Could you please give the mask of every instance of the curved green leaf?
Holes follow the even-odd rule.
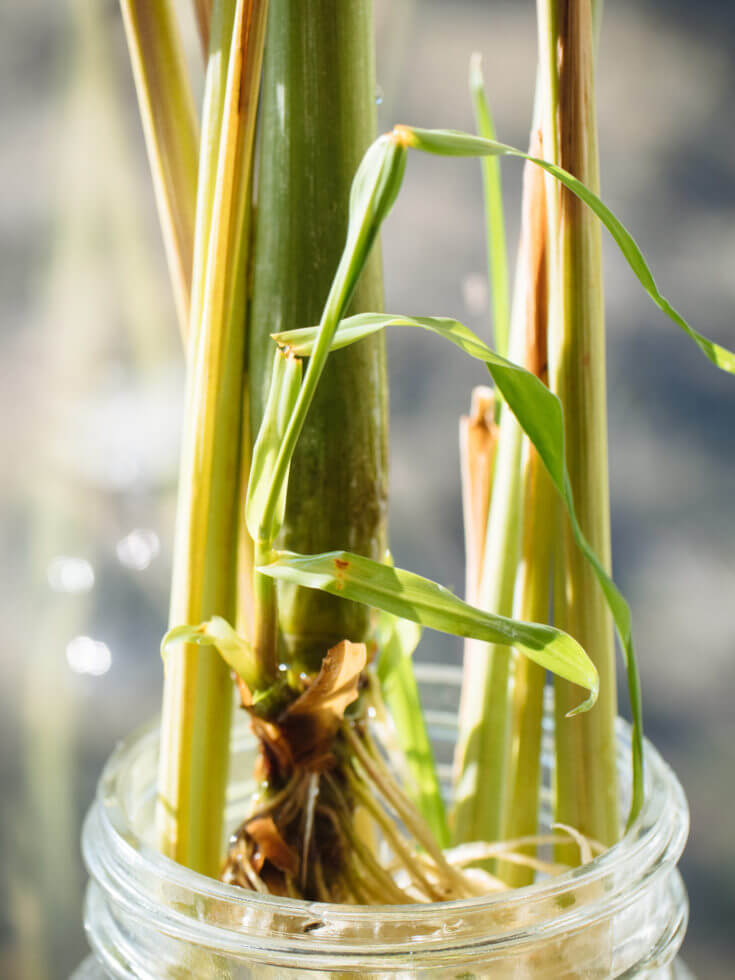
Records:
[[[693,340],[700,349],[716,366],[729,373],[735,373],[735,354],[696,331],[659,291],[651,271],[638,245],[622,223],[586,185],[562,168],[546,161],[529,155],[520,150],[494,140],[450,130],[427,130],[400,125],[398,130],[406,145],[412,148],[437,155],[460,156],[511,156],[526,159],[540,167],[557,179],[593,211],[610,233],[640,283],[656,305]]]
[[[381,317],[373,313],[341,322],[335,337],[333,317],[338,305],[328,301],[317,344],[309,330],[276,335],[277,341],[298,353],[306,353],[313,346],[315,357],[325,358],[328,350],[343,346],[386,326],[397,324],[421,327],[445,337],[473,357],[484,361],[501,393],[539,453],[568,511],[575,540],[593,569],[609,605],[623,649],[633,720],[633,789],[630,820],[639,812],[643,797],[642,740],[642,710],[629,607],[589,545],[577,521],[565,462],[562,406],[537,378],[494,353],[458,321],[436,318]],[[391,207],[401,181],[405,161],[398,155],[398,146],[446,156],[511,156],[527,159],[555,177],[590,208],[607,228],[643,287],[652,299],[697,345],[716,366],[735,374],[735,354],[696,332],[660,292],[637,243],[622,224],[589,188],[562,168],[494,140],[448,130],[426,130],[397,125],[392,133],[394,158],[388,163],[384,136],[368,150],[355,181],[351,202],[354,214],[361,214],[359,235],[354,237],[348,231],[348,241],[333,289],[335,299],[345,283],[345,272],[356,270],[362,246],[358,237],[371,244],[378,226]],[[361,202],[370,198],[382,179],[387,190],[384,196],[387,205],[371,210]],[[306,384],[296,410],[307,405]],[[278,464],[286,457],[285,447]]]
[[[343,551],[307,556],[282,551],[274,552],[274,561],[258,568],[259,573],[309,588],[317,589],[391,613],[396,616],[445,633],[513,647],[546,669],[588,690],[591,696],[572,713],[589,709],[597,701],[598,677],[596,668],[583,649],[571,636],[551,626],[522,622],[485,612],[466,603],[438,584],[408,571],[394,568],[368,558]]]
[[[261,685],[260,673],[250,644],[234,630],[224,618],[215,615],[209,620],[196,626],[182,625],[170,629],[163,638],[161,644],[161,655],[165,661],[172,647],[179,643],[189,643],[206,646],[214,646],[227,665],[239,675],[254,693]]]
[[[287,479],[289,466],[310,405],[329,352],[333,335],[354,291],[382,222],[390,211],[400,189],[405,170],[406,150],[401,140],[392,133],[380,137],[368,148],[360,164],[351,188],[347,237],[344,249],[326,301],[316,342],[300,389],[283,436],[262,510],[262,521],[265,528],[272,526]]]
[[[633,784],[631,819],[637,814],[643,799],[642,710],[640,686],[633,642],[630,607],[601,564],[582,531],[575,514],[572,491],[565,462],[563,411],[559,399],[532,373],[496,354],[466,326],[451,318],[398,316],[387,314],[363,314],[342,321],[333,340],[333,349],[352,343],[373,332],[391,326],[404,326],[421,328],[448,340],[468,355],[485,363],[498,389],[537,451],[565,505],[577,545],[591,565],[609,605],[621,644],[625,663],[633,724]],[[275,341],[298,354],[307,355],[314,340],[314,327],[274,335]]]

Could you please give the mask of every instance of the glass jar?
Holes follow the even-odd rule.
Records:
[[[648,742],[645,747],[646,805],[635,823],[618,844],[586,866],[525,888],[481,898],[428,905],[365,907],[317,904],[258,894],[203,877],[171,862],[151,846],[159,738],[156,726],[148,726],[122,742],[106,765],[83,832],[83,853],[90,877],[84,920],[93,955],[77,972],[76,979],[181,977],[280,980],[309,976],[342,980],[349,978],[407,978],[468,980],[489,977],[495,980],[636,977],[670,980],[691,976],[675,959],[686,929],[689,905],[677,865],[688,831],[688,808],[678,779]],[[456,691],[457,671],[426,667],[422,683],[430,706],[427,717],[444,775],[456,732],[454,711],[446,710],[447,691]],[[234,727],[226,827],[236,827],[246,810],[256,746],[242,711]],[[544,734],[540,827],[550,827],[553,768],[553,724],[548,711]],[[622,809],[630,782],[630,728],[620,719],[617,732]]]

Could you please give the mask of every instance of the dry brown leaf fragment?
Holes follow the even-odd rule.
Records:
[[[251,705],[243,705],[251,714],[253,732],[262,744],[262,751],[259,763],[259,777],[268,781],[286,778],[297,767],[312,772],[319,772],[334,765],[332,746],[347,708],[358,696],[361,676],[367,662],[367,650],[365,644],[345,640],[329,650],[323,659],[320,670],[304,692],[275,719],[267,719],[256,716]]]
[[[247,823],[245,828],[248,836],[256,844],[256,851],[252,859],[253,866],[259,874],[266,860],[280,871],[295,876],[299,869],[299,860],[298,853],[284,841],[272,817],[265,816],[255,818]]]
[[[278,725],[290,748],[295,761],[314,771],[324,768],[332,763],[330,747],[343,719],[347,707],[356,700],[361,676],[367,661],[367,652],[365,644],[344,640],[328,651],[324,658],[318,675],[303,694],[287,709],[279,720]]]
[[[460,419],[460,451],[467,568],[466,594],[468,602],[476,602],[481,572],[498,434],[498,427],[494,420],[495,396],[491,388],[480,386],[473,389],[470,415]]]
[[[264,720],[253,715],[251,725],[253,732],[260,742],[263,749],[259,762],[258,778],[270,781],[277,773],[284,777],[293,770],[295,760],[288,741],[278,724]]]
[[[346,709],[357,697],[359,680],[367,660],[366,644],[344,640],[328,651],[323,660],[318,675],[303,694],[288,708],[285,714],[291,717],[308,714],[323,713],[331,715],[335,722],[334,731],[338,727]]]

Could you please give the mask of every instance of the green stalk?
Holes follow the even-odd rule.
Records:
[[[405,758],[410,780],[407,790],[440,845],[447,848],[450,840],[445,808],[432,745],[426,726],[419,689],[413,667],[412,655],[421,637],[421,630],[410,622],[389,617],[390,628],[378,631],[379,655],[377,674],[381,692],[392,718],[401,751]]]
[[[543,701],[546,672],[527,658],[516,655],[513,661],[511,733],[507,799],[503,822],[503,839],[509,840],[536,834],[538,830],[538,813],[540,782],[540,755],[543,713]],[[553,487],[537,454],[531,446],[526,446],[527,455],[523,478],[523,539],[521,554],[516,616],[542,622],[548,621],[550,606],[551,552],[555,522],[555,496]],[[501,862],[498,874],[510,887],[519,887],[532,883],[534,879],[533,869],[512,862]],[[535,854],[535,847],[520,848],[521,853]]]
[[[498,157],[486,157],[481,160],[487,234],[488,273],[493,309],[494,345],[496,352],[507,357],[510,326],[510,309],[506,243],[500,162]],[[477,132],[482,138],[496,139],[495,129],[485,91],[479,53],[471,58],[469,79]],[[498,400],[496,411],[501,407]]]
[[[611,564],[607,441],[604,318],[599,224],[572,194],[562,188],[552,233],[556,235],[557,265],[551,270],[552,310],[549,338],[550,384],[563,403],[567,427],[566,459],[580,527],[608,572]],[[610,616],[594,574],[574,542],[568,521],[563,517],[556,554],[554,620],[582,643],[599,669],[601,687],[598,703],[585,718],[564,718],[579,692],[566,683],[556,684],[556,819],[603,843],[612,844],[619,835],[614,721],[617,712],[614,647]],[[545,149],[558,147],[558,163],[598,192],[599,182],[594,86],[595,34],[590,0],[541,2],[552,14],[546,16],[549,33],[541,39],[546,51],[559,51],[558,79],[549,70],[548,120],[558,115],[558,141],[545,142]],[[565,847],[564,860],[575,859],[573,847]]]
[[[351,179],[375,132],[375,99],[371,3],[367,0],[345,3],[335,0],[273,0],[264,71],[257,222],[254,251],[249,368],[253,380],[250,424],[253,441],[258,432],[269,388],[275,346],[269,334],[318,322],[344,245]],[[286,548],[308,553],[346,547],[379,559],[385,551],[387,479],[387,403],[383,338],[377,336],[328,358],[291,464],[286,513],[279,543]],[[279,660],[314,671],[328,648],[344,638],[360,641],[368,636],[368,611],[359,605],[279,582],[277,588]],[[373,253],[353,295],[351,312],[383,307],[380,258]],[[256,595],[269,587],[256,572]]]
[[[545,671],[528,659],[516,654],[513,661],[510,749],[507,798],[503,821],[503,839],[513,839],[537,834],[540,769],[540,757]],[[522,537],[514,614],[520,618],[544,622],[550,615],[550,572],[555,509],[554,489],[539,456],[528,440],[524,438],[524,461],[522,475]],[[527,310],[525,367],[547,383],[548,282],[546,260],[547,231],[543,172],[527,162],[524,173],[523,225],[529,244],[529,290]],[[509,885],[519,887],[531,883],[534,878],[533,869],[516,863],[500,862],[498,873]],[[533,131],[530,152],[537,157],[542,153],[540,133]],[[526,853],[534,853],[536,848],[526,848]]]
[[[472,641],[466,646],[455,775],[454,837],[456,842],[501,839],[511,747],[511,651],[504,647],[493,647],[486,651]],[[512,614],[521,536],[521,474],[522,430],[511,412],[502,412],[500,421],[481,578],[476,601],[481,608],[507,616]],[[527,332],[535,328],[538,304],[537,299],[539,275],[539,238],[529,194],[531,164],[527,164],[524,214],[518,258],[510,342],[510,358],[517,362],[522,360],[527,346]]]
[[[151,3],[146,0],[121,0],[121,6],[165,247],[182,336],[186,337],[189,318],[193,258],[197,169],[198,125],[175,15],[168,0]]]
[[[455,843],[484,839],[497,840],[500,833],[508,749],[508,689],[511,651],[506,647],[470,641],[466,646],[455,767],[455,785],[452,830]],[[512,412],[502,412],[498,435],[482,569],[476,604],[479,608],[504,616],[511,616],[520,536],[520,471],[522,432]],[[522,294],[516,294],[510,342],[512,360],[518,361],[523,334]],[[524,261],[519,253],[519,270]]]
[[[414,790],[408,787],[409,794],[441,847],[448,847],[450,842],[445,809],[437,776],[433,749],[424,718],[420,694],[411,658],[403,656],[398,659],[394,669],[388,676],[383,685],[384,696],[392,717],[399,737],[401,750],[405,755]]]
[[[249,236],[249,199],[256,112],[267,5],[256,0],[236,0],[230,49],[206,260],[200,268],[205,278],[202,294],[201,321],[190,329],[187,398],[176,528],[170,623],[195,625],[215,615],[233,618],[236,526],[240,511],[237,504],[245,332],[245,274]],[[228,668],[213,648],[188,644],[177,648],[166,658],[157,816],[160,845],[164,853],[200,872],[216,876],[221,856],[222,823],[229,743],[229,723],[233,697]],[[224,43],[212,30],[212,46]],[[198,194],[200,205],[207,193]]]

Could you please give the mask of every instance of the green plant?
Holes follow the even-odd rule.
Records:
[[[153,22],[143,16],[147,5],[126,0],[127,21],[151,157],[174,270],[193,262],[186,331],[188,382],[170,629],[162,644],[166,662],[159,810],[160,845],[174,858],[210,875],[219,871],[232,670],[261,746],[259,794],[230,848],[224,874],[247,887],[327,900],[392,901],[454,897],[528,880],[533,856],[509,872],[504,860],[470,877],[443,853],[450,834],[409,658],[419,637],[412,623],[470,639],[451,830],[457,841],[489,841],[484,857],[497,857],[494,841],[534,837],[544,671],[557,674],[559,823],[574,825],[559,844],[585,836],[606,845],[617,837],[616,781],[610,751],[615,707],[611,617],[623,649],[634,724],[632,817],[643,801],[641,704],[628,606],[610,577],[598,223],[604,224],[652,300],[721,368],[734,372],[734,355],[695,332],[660,293],[635,241],[596,195],[597,169],[591,89],[593,34],[590,4],[539,3],[542,38],[536,124],[529,154],[495,141],[477,61],[471,79],[481,135],[399,126],[372,142],[374,122],[370,3],[221,0],[198,8],[208,55],[193,242],[170,216],[192,206],[191,165],[172,173],[164,161],[179,158],[177,137],[192,131],[183,72],[166,72],[167,52],[178,50],[175,21],[165,7]],[[468,575],[474,605],[410,571],[395,568],[385,550],[386,393],[382,333],[390,326],[432,333],[487,366],[495,394],[483,475],[466,497],[479,500],[469,535],[479,557]],[[376,239],[401,187],[409,151],[483,159],[498,353],[453,318],[384,315]],[[527,171],[523,236],[512,316],[504,296],[506,270],[497,161],[502,155],[525,159]],[[368,706],[382,714],[384,698],[393,714],[399,745],[413,778],[413,802],[397,786],[366,723]],[[409,883],[401,885],[374,857],[368,841],[379,830]],[[600,778],[586,810],[579,789],[600,761]],[[256,110],[264,57],[259,160],[255,161]],[[555,564],[554,625],[547,625],[551,564]],[[551,534],[558,506],[560,535]]]

